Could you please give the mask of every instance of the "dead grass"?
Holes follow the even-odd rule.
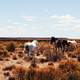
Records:
[[[69,51],[62,53],[62,51],[60,50],[56,51],[54,47],[55,46],[53,46],[48,42],[44,41],[40,41],[39,44],[39,48],[37,53],[39,54],[38,56],[44,55],[42,56],[47,58],[46,62],[42,63],[44,62],[43,61],[39,63],[38,61],[39,66],[38,64],[37,66],[37,62],[35,62],[36,66],[32,65],[34,66],[33,68],[31,64],[30,65],[28,68],[26,64],[27,62],[34,64],[34,61],[33,63],[31,58],[30,60],[28,57],[27,58],[23,52],[23,45],[26,41],[0,41],[0,58],[4,58],[3,59],[7,57],[11,60],[16,61],[20,59],[22,60],[22,62],[22,63],[16,65],[10,72],[11,72],[13,76],[12,77],[16,80],[80,80],[80,61],[78,60],[74,61],[76,60],[73,60],[73,58],[79,59],[80,53],[80,47],[78,47],[74,50],[73,51]],[[45,65],[47,67],[44,67],[44,64],[45,63],[47,62],[49,63]],[[40,64],[43,64],[43,67],[40,67]],[[56,68],[55,67],[56,64],[58,64]],[[0,65],[2,65],[3,66],[1,63],[1,61],[0,61]],[[5,62],[8,63],[8,61]],[[24,64],[21,64],[23,63],[24,61]],[[16,58],[18,59],[15,59]],[[5,67],[5,64],[4,66]]]

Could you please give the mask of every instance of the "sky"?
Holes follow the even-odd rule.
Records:
[[[53,36],[58,37],[77,38],[80,38],[80,0],[0,0],[0,37],[49,37]]]

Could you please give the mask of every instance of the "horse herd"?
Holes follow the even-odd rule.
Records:
[[[75,49],[77,46],[77,42],[74,40],[64,40],[53,37],[51,37],[50,41],[49,41],[51,45],[54,45],[56,49],[56,50],[61,49],[62,52],[67,51],[68,51],[70,45],[72,45]],[[35,52],[38,48],[38,41],[36,40],[31,41],[33,42],[26,42],[24,45],[24,52],[29,54],[28,55],[28,56],[35,55]]]
[[[75,48],[77,47],[77,42],[74,40],[64,40],[53,37],[51,37],[51,39],[50,43],[53,44],[54,44],[55,47],[58,51],[59,48],[63,51],[61,52],[68,51],[71,45]]]

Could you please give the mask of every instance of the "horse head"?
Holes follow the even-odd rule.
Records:
[[[53,37],[51,37],[51,41],[50,42],[51,44],[57,40],[57,38]]]

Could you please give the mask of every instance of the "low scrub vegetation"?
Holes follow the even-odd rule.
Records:
[[[32,57],[26,56],[27,55],[23,52],[24,48],[23,50],[24,47],[23,46],[25,41],[20,42],[16,41],[9,41],[11,42],[7,41],[9,42],[4,42],[2,43],[1,41],[0,46],[0,61],[1,63],[0,64],[1,65],[0,70],[2,71],[4,72],[2,72],[4,76],[8,77],[9,80],[80,80],[80,47],[77,47],[76,49],[63,52],[59,49],[60,50],[56,51],[55,47],[50,44],[49,42],[41,41],[39,42],[39,46],[36,57],[34,57],[34,60]],[[7,61],[5,63],[5,60],[6,58]],[[2,62],[1,61],[1,60],[4,61],[4,62]],[[5,80],[7,80],[6,78]]]
[[[10,51],[8,52],[13,52],[14,51],[16,47],[14,43],[12,42],[10,43],[6,46],[6,50]]]

